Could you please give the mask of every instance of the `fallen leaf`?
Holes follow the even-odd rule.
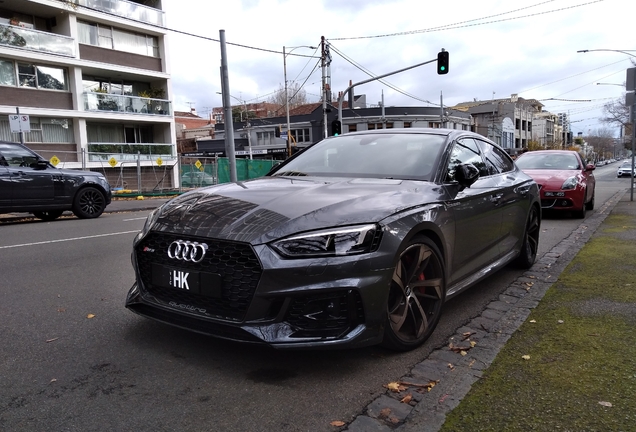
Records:
[[[600,401],[599,404],[606,407],[612,407],[612,404],[609,402]]]
[[[57,311],[60,312],[64,312],[66,311],[65,308],[58,308]]]
[[[467,352],[463,350],[461,352],[460,350],[460,355],[465,356],[467,355]]]
[[[56,382],[58,380],[54,378],[50,380],[50,383]]]
[[[390,408],[386,408],[381,410],[379,416],[378,414],[378,418],[382,418],[380,419],[386,418],[390,415],[391,411],[391,409]]]
[[[532,287],[533,285],[533,283],[531,282],[527,282],[525,283],[528,287]]]
[[[333,421],[329,424],[336,427],[340,427],[345,425],[346,423],[342,421]]]
[[[474,359],[469,363],[468,367],[471,367],[475,364],[476,360]]]
[[[454,352],[459,353],[465,352],[471,349],[473,347],[471,346],[456,346],[451,343],[450,345],[449,343],[449,349]],[[461,355],[466,355],[465,353]]]
[[[53,338],[45,341],[48,343],[55,341],[59,339],[57,336],[56,338]]]
[[[397,382],[392,382],[388,384],[385,387],[393,392],[399,392],[400,390],[400,384]]]
[[[89,319],[91,319],[95,317],[95,315],[93,314],[88,314],[87,317]]]
[[[470,343],[471,347],[475,347],[477,343],[478,342],[472,341],[470,341]]]
[[[405,397],[399,401],[402,403],[406,403],[407,404],[412,401],[412,396],[413,395],[409,394]]]
[[[558,320],[559,325],[560,324],[563,324],[565,322],[562,320]]]
[[[388,419],[391,423],[395,424],[399,423],[399,419],[397,417],[393,416],[392,416]]]
[[[530,320],[530,323],[536,323],[536,320],[532,319],[534,320]]]
[[[532,276],[528,276],[529,278],[534,279],[537,277],[530,275]]]
[[[466,340],[467,339],[471,336],[477,332],[466,332],[462,334],[463,338],[462,340]]]
[[[523,354],[522,359],[527,360],[531,359],[530,358],[530,355],[524,355]]]
[[[454,370],[454,365],[452,363],[448,363],[448,368],[452,370],[453,368]]]

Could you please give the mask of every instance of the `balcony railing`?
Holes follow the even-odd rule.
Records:
[[[0,24],[0,45],[8,46],[33,51],[49,53],[71,57],[75,57],[75,44],[73,38],[65,36],[26,28],[7,24]]]
[[[75,3],[90,8],[114,14],[118,16],[156,25],[163,26],[165,19],[165,13],[161,10],[149,7],[136,3],[124,0],[75,0]]]
[[[134,114],[138,114],[159,115],[168,116],[172,114],[171,107],[171,101],[165,100],[113,94],[92,92],[84,93],[85,110],[90,111],[107,111],[122,112]]]
[[[88,154],[90,162],[103,161],[110,161],[112,157],[118,162],[143,161],[155,161],[159,158],[166,160],[173,159],[176,155],[176,149],[175,145],[168,143],[88,143]]]

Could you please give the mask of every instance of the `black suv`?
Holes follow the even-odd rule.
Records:
[[[21,144],[0,141],[0,213],[23,212],[31,212],[38,218],[45,220],[55,220],[66,210],[70,210],[79,218],[95,218],[100,216],[111,200],[111,187],[103,174],[95,172],[56,168],[41,156]]]

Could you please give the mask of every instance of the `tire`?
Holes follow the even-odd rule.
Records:
[[[104,211],[106,204],[106,200],[104,194],[96,188],[92,187],[85,187],[78,191],[74,199],[72,211],[77,217],[82,219],[95,218],[99,217]]]
[[[63,210],[52,210],[48,211],[43,211],[33,212],[34,216],[39,219],[46,221],[52,221],[58,218],[63,214]]]
[[[535,261],[537,256],[540,230],[540,220],[539,211],[536,206],[532,206],[528,215],[526,227],[524,234],[524,239],[519,256],[515,259],[515,265],[520,268],[525,269],[531,268]]]
[[[397,261],[390,287],[387,303],[387,314],[382,347],[398,351],[407,351],[418,347],[431,335],[440,318],[446,290],[445,269],[443,258],[436,245],[429,239],[425,237],[416,237],[407,244],[399,255]]]
[[[580,219],[581,219],[585,218],[586,214],[587,206],[585,202],[585,196],[587,195],[587,191],[585,191],[584,194],[584,201],[581,209],[573,212],[574,217]]]
[[[591,199],[585,206],[586,206],[586,210],[590,210],[590,211],[594,209],[595,203],[595,193],[593,193],[593,195]]]

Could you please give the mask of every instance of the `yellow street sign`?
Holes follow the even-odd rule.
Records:
[[[55,155],[51,157],[50,162],[52,164],[55,166],[57,166],[60,162],[59,158]]]
[[[113,157],[111,157],[108,162],[111,166],[111,167],[115,167],[117,163],[117,160]]]
[[[200,170],[201,170],[202,164],[198,159],[194,165]]]
[[[156,161],[158,166],[161,166],[163,163],[162,159],[159,156]]]

